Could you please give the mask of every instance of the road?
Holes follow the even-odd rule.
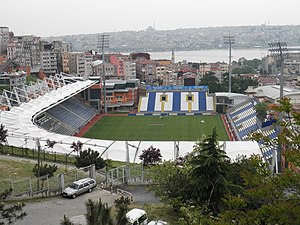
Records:
[[[98,187],[94,189],[92,193],[86,193],[77,197],[76,199],[72,199],[60,197],[61,196],[49,199],[42,199],[38,202],[27,203],[23,210],[28,215],[22,220],[20,220],[15,223],[17,225],[59,225],[64,215],[70,218],[85,214],[86,212],[85,203],[88,199],[97,200],[101,197],[102,202],[107,202],[109,206],[112,206],[114,201],[118,196],[118,195],[106,190],[100,190]],[[128,187],[124,186],[124,190],[130,191],[134,197],[134,203],[137,204],[142,205],[146,203],[150,204],[153,203],[157,203],[160,201],[150,192],[148,192],[144,186],[132,186]]]

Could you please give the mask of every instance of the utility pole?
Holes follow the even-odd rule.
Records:
[[[105,80],[106,82],[105,71],[105,58],[104,49],[109,48],[109,35],[107,34],[103,34],[98,37],[98,49],[99,47],[102,51],[102,77],[103,87],[102,87],[104,99],[104,114],[108,113],[107,112],[106,95],[106,87]]]
[[[284,99],[283,98],[283,85],[284,81],[283,76],[284,63],[284,59],[287,58],[287,45],[285,42],[281,42],[279,41],[277,42],[269,43],[269,50],[271,54],[271,56],[275,58],[275,60],[280,60],[280,100]],[[277,173],[281,173],[282,171],[282,154],[283,146],[279,143],[277,151],[277,163],[275,171]],[[279,125],[283,119],[283,115],[281,112],[279,115]],[[282,128],[280,124],[279,126],[279,130],[280,134],[282,132]],[[274,157],[276,157],[276,152],[273,152],[273,162],[274,160],[275,162]]]
[[[234,36],[223,36],[224,40],[224,43],[229,45],[229,72],[228,79],[229,83],[228,92],[231,93],[231,85],[232,87],[231,82],[231,58],[232,60],[231,52],[232,43],[233,45],[235,42]]]

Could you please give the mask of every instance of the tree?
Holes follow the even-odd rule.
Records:
[[[78,156],[75,156],[75,165],[77,168],[89,166],[92,164],[94,164],[96,168],[96,170],[101,169],[105,167],[105,162],[103,158],[101,158],[100,153],[89,148],[87,149],[89,150],[80,151]]]
[[[85,215],[87,223],[87,225],[113,225],[113,221],[111,207],[108,207],[107,203],[102,203],[101,199],[98,200],[100,201],[95,202],[90,199],[86,202],[86,209],[87,211]]]
[[[218,79],[218,78],[215,77],[214,74],[206,74],[201,80],[200,85],[205,85],[209,86],[209,92],[212,93],[223,91],[225,91],[227,90],[225,85],[221,84],[220,83]]]
[[[156,163],[161,161],[162,156],[160,151],[161,150],[156,148],[151,145],[148,149],[143,150],[141,155],[139,156],[140,160],[142,160],[144,165],[152,165]]]
[[[257,103],[254,108],[255,108],[256,114],[257,116],[260,121],[260,122],[264,122],[265,119],[267,115],[267,104],[264,102],[259,102],[261,103]]]
[[[36,177],[41,177],[47,175],[49,176],[47,177],[52,177],[57,170],[58,168],[58,166],[54,164],[55,165],[51,165],[45,164],[42,166],[41,166],[40,170],[40,174],[38,174],[38,164],[35,164],[34,168],[33,166],[33,172]]]
[[[190,182],[188,175],[188,167],[183,164],[179,166],[176,165],[176,162],[166,161],[164,163],[155,165],[151,169],[151,175],[152,173],[151,179],[153,180],[153,184],[151,188],[155,193],[163,202],[172,206],[174,210],[178,211],[185,203],[189,201],[189,198],[185,190]]]
[[[40,189],[43,189],[44,182],[47,178],[44,176],[48,175],[48,178],[53,176],[56,171],[57,171],[58,167],[57,165],[51,165],[45,164],[40,166],[40,168],[38,168],[38,164],[35,164],[32,171],[33,171],[34,175],[38,178],[42,177],[42,184]],[[39,190],[39,181],[37,184]]]
[[[0,144],[2,147],[3,149],[3,143],[6,143],[7,141],[7,129],[4,128],[6,127],[2,124],[0,124]]]
[[[61,220],[60,225],[74,225],[67,216],[64,215],[63,219]]]
[[[11,194],[12,190],[4,190],[4,192],[0,193],[0,225],[12,224],[15,221],[21,219],[27,215],[25,212],[22,212],[22,208],[26,205],[25,204],[20,202],[9,205],[6,204],[3,200],[4,200]]]
[[[125,225],[129,222],[128,221],[126,217],[126,213],[129,211],[129,207],[127,207],[131,204],[131,200],[127,197],[121,196],[121,197],[117,199],[116,198],[114,202],[116,209],[117,214],[116,215],[116,224],[119,225]]]
[[[196,143],[194,147],[193,151],[190,155],[189,164],[191,166],[190,177],[191,184],[190,185],[191,199],[197,204],[207,204],[215,210],[217,210],[222,199],[225,195],[229,191],[226,179],[229,161],[229,158],[224,150],[221,150],[218,144],[216,128],[214,128],[212,134],[210,135],[202,141]]]
[[[83,143],[79,141],[77,143],[75,142],[72,143],[70,147],[71,148],[73,148],[72,153],[73,151],[77,152],[77,155],[82,149]]]

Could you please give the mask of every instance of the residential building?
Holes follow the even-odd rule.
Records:
[[[92,61],[93,75],[94,76],[98,76],[103,77],[103,65],[102,60],[97,60],[93,62]],[[106,62],[104,63],[105,73],[105,77],[108,79],[112,78],[112,79],[116,77],[115,66],[113,64]]]
[[[0,27],[0,56],[1,54],[1,53],[6,51],[7,47],[7,44],[9,40],[9,28],[7,27]]]
[[[62,72],[67,73],[69,74],[70,72],[70,64],[69,66],[70,53],[68,52],[63,52],[62,55]]]
[[[211,70],[211,64],[205,63],[200,63],[199,66],[199,73],[201,77],[202,75],[202,77],[209,73]]]
[[[152,60],[142,59],[140,59],[136,61],[136,68],[137,78],[144,82],[148,84],[152,84],[156,82],[157,77],[156,76],[156,62]]]
[[[58,66],[57,65],[57,53],[52,51],[48,51],[50,50],[46,51],[42,51],[41,54],[41,68],[44,72],[45,74],[49,76],[49,75],[53,75],[58,72],[57,71]]]
[[[134,61],[130,60],[126,60],[124,61],[125,73],[125,80],[134,79],[136,79],[136,63]]]
[[[125,67],[124,62],[128,57],[121,54],[110,54],[110,58],[109,62],[115,66],[116,75],[117,79],[124,79],[125,77]]]

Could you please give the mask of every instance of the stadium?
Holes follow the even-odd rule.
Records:
[[[201,138],[203,134],[210,134],[213,128],[216,127],[219,135],[220,145],[227,153],[230,158],[234,160],[239,155],[246,155],[259,154],[266,160],[270,160],[276,149],[250,140],[249,136],[253,131],[257,131],[272,139],[277,137],[278,132],[273,124],[266,126],[261,124],[256,117],[255,107],[257,100],[246,95],[231,93],[216,93],[210,94],[207,86],[147,87],[136,102],[115,102],[110,111],[119,107],[133,109],[135,104],[137,109],[125,115],[111,114],[106,115],[98,113],[102,103],[101,101],[88,101],[94,87],[99,88],[99,81],[68,77],[59,74],[27,86],[22,89],[15,89],[11,91],[4,91],[1,97],[1,103],[0,124],[3,124],[8,131],[7,144],[13,146],[34,149],[40,144],[46,151],[67,154],[71,152],[70,146],[74,142],[83,142],[83,149],[91,148],[100,152],[102,157],[120,161],[139,162],[139,156],[144,149],[148,148],[152,145],[160,149],[164,160],[173,160],[192,151],[195,142]],[[127,85],[120,81],[111,81],[107,86],[123,85],[122,90]],[[47,140],[56,141],[53,149],[47,148]],[[130,83],[131,89],[139,89]],[[125,91],[133,93],[137,90]]]

